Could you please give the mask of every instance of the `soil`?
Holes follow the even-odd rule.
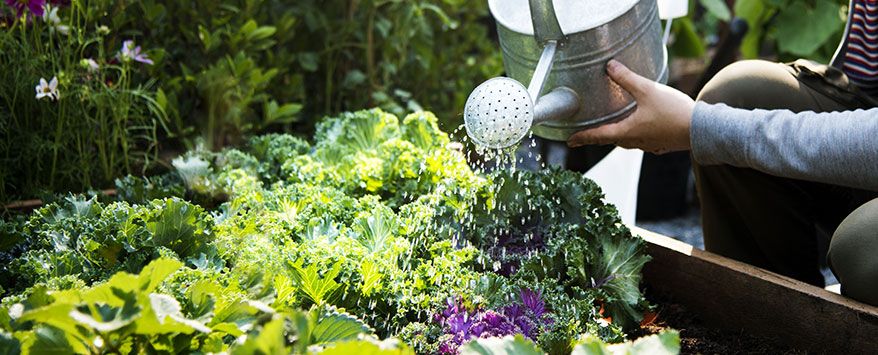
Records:
[[[750,334],[720,330],[709,326],[684,306],[674,301],[671,295],[647,292],[646,296],[650,303],[657,305],[656,317],[652,324],[642,325],[640,329],[634,331],[628,336],[633,339],[648,335],[655,334],[663,330],[672,328],[680,331],[681,349],[681,354],[776,354],[797,355],[814,354],[807,351],[793,348],[783,342]]]

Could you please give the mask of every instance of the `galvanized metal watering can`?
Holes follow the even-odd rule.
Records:
[[[496,21],[507,77],[493,78],[479,85],[469,96],[464,111],[465,125],[468,135],[480,145],[495,148],[511,146],[521,140],[531,130],[540,137],[563,141],[575,132],[623,118],[633,110],[636,104],[631,96],[609,78],[604,68],[610,59],[618,60],[639,74],[663,83],[668,80],[667,52],[664,44],[656,0],[489,0],[490,10]],[[520,83],[530,81],[528,88]]]

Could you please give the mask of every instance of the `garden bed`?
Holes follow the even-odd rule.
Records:
[[[878,307],[870,306],[808,284],[692,247],[682,242],[635,227],[629,227],[649,243],[648,252],[654,259],[644,267],[644,286],[654,294],[662,294],[654,302],[668,297],[674,301],[667,303],[661,302],[658,310],[667,312],[665,320],[668,326],[684,330],[681,335],[683,350],[687,348],[686,327],[700,328],[701,319],[704,325],[716,328],[716,332],[697,330],[691,333],[705,335],[706,339],[690,341],[716,344],[715,348],[695,348],[702,353],[724,353],[724,348],[736,352],[749,352],[775,348],[769,353],[804,353],[794,349],[800,349],[818,353],[872,353],[878,346]],[[737,341],[728,334],[747,334],[767,338],[764,342]],[[685,307],[693,320],[689,322],[675,322],[674,315],[680,307]],[[767,346],[778,347],[751,349],[750,345]],[[787,344],[792,348],[786,348],[774,341]],[[736,344],[746,348],[733,349]]]

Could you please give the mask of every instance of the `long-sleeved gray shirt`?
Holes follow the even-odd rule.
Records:
[[[690,128],[690,139],[693,155],[697,162],[704,165],[728,164],[733,166],[752,168],[772,175],[833,184],[878,191],[878,108],[850,111],[826,113],[805,112],[797,113],[787,110],[746,110],[733,108],[723,104],[709,104],[699,101],[695,106]]]

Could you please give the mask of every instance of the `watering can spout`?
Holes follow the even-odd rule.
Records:
[[[537,125],[549,122],[560,121],[573,116],[579,111],[581,101],[579,95],[572,89],[563,86],[555,89],[549,93],[540,97],[537,101],[534,108],[534,113],[533,124]]]

